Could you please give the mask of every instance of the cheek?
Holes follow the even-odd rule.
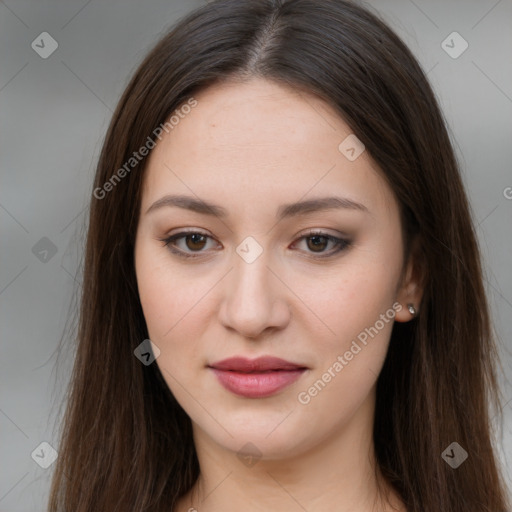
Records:
[[[201,279],[187,270],[179,270],[166,259],[165,250],[163,257],[161,250],[148,247],[149,243],[144,247],[140,247],[136,254],[136,272],[140,299],[150,339],[161,350],[156,362],[169,386],[174,392],[178,382],[186,381],[193,365],[203,361],[204,357],[199,342],[204,336],[206,310],[209,306],[208,290],[215,284],[207,277]]]
[[[151,339],[156,342],[164,340],[172,334],[188,315],[193,314],[193,306],[198,303],[201,296],[201,286],[191,286],[191,278],[178,271],[174,266],[170,265],[164,250],[160,247],[152,248],[148,242],[146,247],[140,247],[136,253],[136,271],[139,295],[146,322]]]
[[[394,320],[395,311],[392,306],[394,302],[393,283],[388,274],[366,272],[362,275],[355,272],[349,278],[342,280],[324,300],[325,323],[334,331],[315,339],[316,351],[315,365],[309,376],[298,391],[296,399],[316,428],[322,429],[328,424],[333,425],[352,417],[369,395],[376,382],[386,356]]]
[[[316,287],[310,300],[329,329],[323,329],[324,335],[315,338],[316,350],[315,367],[302,390],[305,401],[309,398],[316,403],[311,410],[333,401],[341,401],[345,404],[338,413],[357,407],[372,388],[382,367],[386,356],[395,315],[395,292],[400,273],[399,242],[395,249],[383,248],[358,253],[358,259],[347,260],[345,265],[336,270],[328,281],[329,287]]]
[[[308,300],[313,306],[318,315],[330,329],[325,332],[330,333],[332,338],[348,340],[356,336],[366,328],[372,326],[385,312],[391,308],[395,298],[396,283],[398,278],[398,269],[373,263],[369,265],[351,265],[341,270],[329,280],[327,286],[317,286],[312,289]],[[329,339],[328,335],[324,339]]]

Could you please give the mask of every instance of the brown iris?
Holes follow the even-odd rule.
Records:
[[[314,235],[309,237],[308,238],[308,248],[313,250],[313,252],[321,252],[326,246],[328,242],[328,238],[324,236],[318,235]],[[313,245],[310,244],[311,240],[313,243]],[[321,249],[317,251],[316,249]]]
[[[192,233],[194,234],[190,234],[185,237],[188,249],[193,250],[199,250],[203,249],[206,242],[207,236],[196,233]]]

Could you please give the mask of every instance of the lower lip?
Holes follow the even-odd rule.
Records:
[[[249,398],[261,398],[270,396],[290,385],[294,382],[304,373],[305,369],[273,371],[261,373],[242,373],[211,368],[223,387],[229,391],[237,395]]]

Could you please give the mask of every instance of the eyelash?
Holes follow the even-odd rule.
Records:
[[[298,238],[299,241],[304,239],[311,238],[315,236],[319,236],[327,239],[335,243],[337,250],[332,250],[325,255],[322,253],[315,253],[318,254],[323,254],[312,256],[317,259],[328,258],[345,250],[351,245],[351,241],[339,238],[321,231],[312,230]],[[158,240],[164,243],[164,247],[167,247],[170,252],[184,258],[198,258],[202,257],[201,251],[196,251],[198,254],[188,253],[171,245],[175,241],[190,235],[197,234],[212,239],[210,236],[199,231],[183,231],[166,238],[159,238]],[[315,254],[313,251],[311,254]]]

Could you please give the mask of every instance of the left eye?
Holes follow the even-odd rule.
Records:
[[[320,232],[317,233],[313,232],[301,237],[299,241],[306,241],[306,246],[311,252],[323,255],[326,251],[328,255],[339,252],[349,245],[348,241]],[[328,244],[332,244],[334,250],[328,251],[324,250],[330,245]]]
[[[208,252],[204,250],[209,240],[213,240],[213,238],[200,232],[180,232],[164,239],[160,239],[171,252],[181,257],[192,258],[201,256],[201,253]],[[325,257],[335,254],[347,248],[350,244],[350,242],[322,232],[311,232],[300,237],[297,242],[306,241],[306,246],[308,251],[315,254],[320,254]],[[330,243],[333,246],[330,251],[325,251]],[[296,241],[291,245],[297,245]],[[179,242],[184,242],[180,246]]]

